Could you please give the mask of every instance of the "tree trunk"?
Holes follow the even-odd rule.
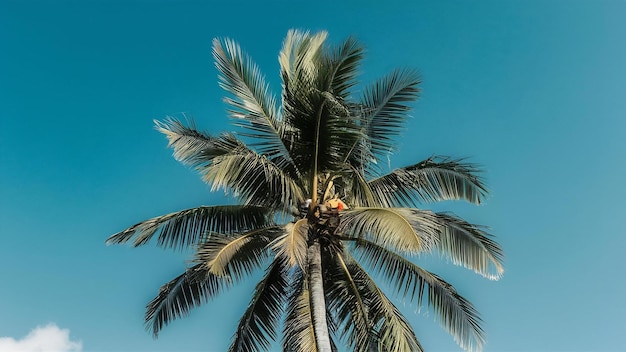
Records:
[[[317,352],[331,352],[330,338],[326,318],[326,308],[321,267],[321,252],[319,242],[316,240],[308,249],[308,256],[309,285],[310,299],[312,310],[313,324],[315,337],[317,348]]]

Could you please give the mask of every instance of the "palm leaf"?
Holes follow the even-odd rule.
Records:
[[[286,319],[283,325],[283,339],[282,343],[284,352],[317,351],[317,345],[313,325],[312,309],[310,301],[310,295],[306,278],[301,270],[296,269],[294,273],[294,278],[287,303]]]
[[[325,282],[324,286],[327,302],[327,310],[331,317],[330,321],[337,321],[338,327],[341,333],[341,337],[346,341],[351,350],[367,352],[369,348],[369,344],[371,328],[368,319],[368,309],[364,301],[358,288],[359,285],[348,268],[346,260],[340,253],[336,253],[335,255],[325,261],[323,266]]]
[[[229,116],[240,121],[236,124],[249,130],[244,135],[259,139],[259,143],[254,144],[262,154],[273,160],[279,160],[284,167],[289,166],[295,171],[293,163],[282,139],[284,127],[278,117],[275,99],[270,93],[269,87],[259,69],[234,41],[227,39],[222,40],[214,39],[213,44],[213,55],[215,59],[216,66],[220,73],[220,86],[233,95],[235,99],[226,97],[224,101],[230,105]]]
[[[157,244],[164,247],[177,248],[182,248],[199,243],[204,236],[212,232],[227,234],[237,233],[273,224],[268,216],[270,209],[256,206],[229,205],[231,206],[203,206],[184,210],[160,216],[138,223],[123,231],[117,233],[109,237],[105,243],[110,244],[118,244],[127,242],[134,238],[133,246],[140,246],[145,244],[158,232]]]
[[[466,162],[462,159],[452,159],[445,157],[432,157],[411,166],[394,170],[388,174],[369,181],[369,185],[382,205],[389,207],[400,206],[414,207],[418,202],[433,202],[445,200],[458,200],[462,199],[475,204],[480,204],[488,192],[479,174],[480,170],[476,165]]]
[[[329,82],[327,84],[329,90],[333,95],[343,99],[348,98],[351,88],[357,84],[358,69],[363,57],[364,48],[360,44],[355,38],[347,38],[341,45],[325,50],[324,60],[325,62],[323,66],[330,68],[328,78]]]
[[[232,192],[243,197],[243,202],[247,204],[264,205],[289,209],[292,201],[301,201],[303,198],[295,169],[284,165],[284,157],[278,157],[273,161],[256,153],[231,134],[225,133],[218,137],[214,137],[197,131],[194,125],[187,127],[177,120],[169,119],[164,122],[156,122],[158,130],[165,134],[169,141],[169,146],[173,148],[175,158],[185,164],[193,167],[202,175],[205,182],[211,185],[213,191],[221,189]]]
[[[344,174],[343,178],[347,181],[346,189],[347,201],[352,205],[356,207],[372,207],[381,206],[381,205],[366,179],[363,170],[359,170],[349,163],[349,167],[342,173]]]
[[[439,227],[436,216],[431,212],[405,208],[359,208],[343,212],[340,225],[336,231],[343,233],[353,238],[367,238],[385,247],[389,247],[402,252],[413,253],[428,251],[433,247],[438,236]]]
[[[289,150],[299,170],[305,175],[312,175],[332,169],[342,161],[347,150],[353,143],[360,131],[350,117],[351,112],[343,98],[333,87],[339,90],[352,86],[360,55],[360,50],[355,40],[349,40],[332,55],[321,55],[324,51],[320,50],[326,37],[324,32],[312,35],[307,32],[292,31],[288,35],[280,55],[281,71],[283,75],[283,94],[284,120],[290,128]]]
[[[302,190],[297,180],[293,179],[285,170],[264,157],[249,149],[239,148],[228,154],[215,158],[211,166],[207,167],[203,178],[205,182],[211,184],[211,191],[222,189],[226,191],[232,190],[235,195],[239,197],[244,204],[265,206],[273,208],[281,208],[287,212],[293,205],[304,201]]]
[[[504,256],[502,248],[492,239],[490,234],[484,231],[482,227],[471,224],[461,219],[450,214],[442,213],[438,213],[437,216],[442,227],[437,247],[444,255],[452,260],[454,264],[459,265],[473,270],[477,273],[489,279],[496,280],[500,278],[504,271],[503,264]],[[495,268],[496,274],[492,273]]]
[[[239,141],[231,134],[225,133],[217,137],[212,136],[206,133],[198,131],[195,124],[192,120],[187,121],[190,126],[185,126],[182,122],[172,117],[168,117],[164,122],[154,120],[156,129],[168,138],[168,147],[175,149],[173,155],[176,160],[186,165],[189,165],[201,171],[211,164],[214,158],[229,153],[234,149],[245,147],[243,143]]]
[[[275,239],[271,245],[277,256],[284,257],[287,261],[288,265],[293,266],[298,266],[301,268],[305,268],[306,264],[308,236],[309,227],[307,218],[301,219],[294,223],[288,223],[284,229],[284,234]]]
[[[249,352],[262,350],[267,351],[271,345],[270,340],[275,340],[277,327],[284,308],[283,304],[287,291],[288,286],[285,263],[282,259],[276,259],[267,271],[265,276],[257,285],[252,300],[249,305],[240,322],[229,351],[238,352]]]
[[[407,104],[418,99],[420,78],[416,72],[409,70],[397,70],[365,89],[362,99],[362,123],[367,132],[368,142],[374,154],[386,157],[394,148],[393,138],[399,134],[403,128],[411,107]]]
[[[292,30],[288,31],[287,35],[284,40],[282,48],[279,55],[279,60],[281,71],[281,75],[283,79],[283,84],[289,84],[296,81],[300,77],[304,75],[310,76],[315,74],[316,66],[316,60],[327,37],[327,32],[323,31],[313,34],[307,31]]]
[[[249,274],[255,269],[259,267],[268,256],[267,249],[267,245],[276,237],[279,232],[282,232],[280,227],[275,226],[253,230],[235,237],[225,236],[216,234],[212,235],[207,241],[199,245],[195,257],[194,262],[199,263],[203,263],[211,274],[222,277],[227,276],[231,276],[238,280],[245,274]]]
[[[145,317],[146,326],[157,338],[159,331],[173,320],[188,315],[190,310],[208,301],[219,294],[223,290],[229,287],[231,283],[228,279],[218,277],[207,272],[206,268],[199,264],[188,269],[182,274],[161,287],[157,296],[147,305]]]
[[[372,331],[370,335],[371,344],[375,343],[378,347],[377,351],[394,352],[402,352],[409,351],[424,352],[411,326],[395,305],[391,302],[359,264],[353,260],[350,260],[349,269],[358,284],[359,290],[367,303],[369,319],[372,325]]]
[[[412,300],[417,299],[417,304],[421,305],[425,293],[427,292],[429,305],[434,311],[443,328],[450,333],[461,348],[470,351],[480,351],[485,341],[484,332],[480,325],[481,321],[477,311],[471,303],[457,293],[454,287],[436,275],[429,272],[412,263],[399,255],[372,242],[365,240],[359,239],[354,242],[356,248],[362,255],[358,258],[365,264],[379,272],[394,286],[397,292]]]

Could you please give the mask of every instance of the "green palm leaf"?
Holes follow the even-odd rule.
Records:
[[[359,264],[353,260],[350,260],[349,269],[358,284],[361,294],[367,303],[369,319],[372,325],[372,332],[370,338],[378,347],[377,351],[394,352],[403,352],[407,351],[424,352],[411,326],[395,305],[391,302]]]
[[[355,279],[350,271],[346,262],[351,258],[346,259],[339,253],[335,253],[331,256],[327,255],[323,264],[325,281],[324,286],[326,293],[327,305],[327,309],[331,317],[330,321],[336,321],[342,338],[346,341],[351,350],[365,352],[369,350],[369,345],[371,329],[368,319],[368,309],[358,287],[360,285]]]
[[[308,235],[309,227],[307,219],[301,219],[296,222],[285,225],[284,234],[275,239],[271,245],[277,256],[284,257],[290,266],[298,266],[301,268],[306,268],[306,262],[308,243]]]
[[[188,121],[189,126],[185,126],[182,122],[173,117],[169,117],[164,121],[154,121],[156,129],[165,135],[168,140],[168,147],[174,149],[174,158],[184,164],[199,168],[204,167],[212,162],[215,157],[231,152],[235,148],[239,147],[243,144],[236,139],[232,134],[223,134],[219,137],[215,137],[203,132],[198,131],[192,119]]]
[[[199,263],[203,263],[211,274],[222,277],[232,277],[238,280],[245,274],[249,274],[261,265],[268,256],[268,244],[282,231],[280,227],[273,226],[250,231],[235,237],[214,234],[205,242],[199,245],[195,257],[194,262]]]
[[[152,218],[136,224],[125,230],[108,237],[106,244],[115,244],[126,243],[134,238],[133,246],[140,246],[145,244],[158,232],[157,244],[164,247],[175,248],[182,248],[199,243],[207,235],[212,232],[227,234],[243,232],[248,230],[271,225],[272,221],[268,216],[270,210],[264,207],[234,205],[230,206],[203,206],[184,210]]]
[[[397,292],[412,300],[417,299],[417,304],[421,305],[425,293],[427,292],[429,306],[433,309],[443,327],[452,335],[455,340],[463,349],[480,351],[485,341],[484,332],[480,325],[481,321],[477,311],[471,303],[457,293],[454,287],[436,275],[429,272],[412,263],[403,257],[393,252],[367,240],[358,239],[354,242],[355,248],[361,253],[359,260],[381,273],[395,288]]]
[[[245,204],[261,205],[289,209],[292,201],[301,201],[303,197],[299,186],[294,168],[285,166],[283,157],[275,158],[276,162],[258,154],[249,148],[232,134],[225,133],[218,137],[213,137],[207,134],[196,131],[192,123],[191,128],[185,126],[180,122],[171,118],[163,122],[155,122],[158,130],[165,134],[169,141],[169,146],[173,148],[175,158],[185,164],[193,167],[200,172],[205,182],[211,185],[211,191],[222,189],[226,191],[232,191],[237,195],[242,196]]]
[[[442,227],[439,240],[436,247],[446,256],[452,260],[454,264],[459,265],[473,270],[477,273],[489,279],[496,280],[500,278],[504,271],[503,264],[504,256],[502,248],[494,241],[490,238],[490,234],[484,231],[482,227],[471,224],[461,219],[450,214],[442,213],[438,213],[437,216]]]
[[[414,253],[428,251],[434,246],[438,236],[439,226],[436,216],[432,212],[406,208],[359,208],[343,212],[340,225],[337,231],[353,238],[367,238],[385,247],[389,247],[405,253]]]
[[[353,144],[361,131],[350,116],[351,112],[343,97],[347,92],[341,90],[351,87],[362,52],[357,42],[351,39],[347,40],[344,45],[331,54],[323,56],[321,49],[326,37],[324,32],[312,35],[307,32],[292,31],[288,35],[280,56],[281,69],[284,87],[283,92],[284,119],[291,130],[289,148],[297,167],[304,174],[313,175],[328,170],[342,162],[349,147]]]
[[[394,170],[388,174],[369,181],[369,186],[381,204],[387,207],[398,206],[414,207],[418,202],[435,202],[445,200],[464,200],[479,205],[488,192],[479,174],[480,170],[476,165],[466,162],[462,159],[455,160],[445,157],[432,157],[414,165]]]
[[[327,51],[327,55],[324,55],[325,64],[320,66],[329,68],[328,77],[331,81],[326,85],[330,87],[329,92],[343,100],[349,98],[350,89],[357,84],[357,78],[359,66],[363,58],[364,49],[355,38],[348,38],[340,45]]]
[[[282,344],[285,352],[317,351],[317,345],[313,325],[312,309],[310,298],[309,286],[301,270],[296,269],[293,273],[294,279],[290,289],[291,293],[288,298],[286,316],[285,322],[283,326],[283,339]]]
[[[222,189],[226,191],[232,190],[235,195],[239,197],[244,204],[266,206],[272,208],[281,208],[285,211],[289,211],[294,205],[305,200],[299,183],[290,176],[285,170],[264,157],[249,149],[239,148],[228,154],[215,158],[210,166],[206,170],[203,178],[211,187],[212,191]]]
[[[396,70],[371,86],[366,88],[361,99],[362,103],[361,109],[362,123],[366,131],[369,145],[374,154],[385,158],[394,149],[395,143],[392,139],[402,131],[410,109],[409,103],[414,101],[418,98],[420,90],[418,86],[421,82],[417,72],[409,70]]]
[[[182,274],[164,285],[160,288],[159,293],[147,306],[145,317],[146,327],[153,332],[154,336],[157,337],[159,332],[162,328],[173,320],[188,315],[190,310],[208,301],[219,294],[223,290],[230,287],[231,283],[230,280],[218,277],[209,273],[200,263],[188,269]]]
[[[227,97],[225,101],[230,105],[229,116],[240,121],[236,124],[249,130],[244,135],[259,139],[259,143],[254,144],[262,154],[273,160],[280,160],[284,167],[289,166],[295,171],[293,163],[282,139],[284,128],[278,117],[275,99],[271,95],[269,87],[259,69],[234,41],[227,39],[222,40],[214,39],[213,44],[213,55],[215,59],[216,66],[220,73],[220,86],[233,95],[235,99]]]
[[[362,170],[359,170],[351,165],[342,171],[342,178],[345,183],[344,188],[346,196],[346,201],[351,205],[355,207],[380,207],[381,205],[369,185]]]
[[[307,31],[292,30],[288,31],[287,35],[283,42],[283,46],[279,55],[279,61],[283,80],[283,84],[288,85],[296,82],[304,76],[309,77],[316,75],[317,65],[317,59],[320,54],[323,45],[327,37],[327,32],[323,31],[313,34]]]
[[[286,276],[286,267],[283,259],[276,259],[267,271],[265,276],[257,285],[252,300],[249,305],[240,322],[229,351],[238,352],[267,351],[270,346],[270,340],[275,340],[277,327],[284,308],[283,305],[287,291],[288,283]]]

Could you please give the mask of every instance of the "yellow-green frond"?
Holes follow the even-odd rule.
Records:
[[[301,219],[296,222],[285,225],[284,234],[278,237],[271,245],[277,256],[281,256],[285,258],[290,266],[298,266],[301,268],[306,268],[307,246],[309,226],[307,219]]]
[[[435,215],[431,212],[405,208],[356,208],[358,209],[345,211],[341,218],[341,224],[338,231],[351,237],[360,238],[367,238],[383,246],[393,248],[399,251],[413,253],[428,251],[434,246],[439,228]]]

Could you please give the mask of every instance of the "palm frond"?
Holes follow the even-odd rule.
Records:
[[[283,230],[277,226],[273,226],[246,232],[236,237],[214,234],[205,242],[200,244],[196,252],[194,262],[204,264],[211,274],[222,277],[227,276],[231,276],[237,280],[241,278],[244,274],[249,274],[261,265],[267,257],[268,244]]]
[[[503,265],[504,255],[502,248],[492,239],[490,234],[484,231],[483,227],[471,224],[453,215],[444,213],[438,213],[437,216],[442,227],[437,245],[437,247],[443,255],[451,259],[454,264],[468,268],[485,277],[494,280],[500,279],[504,271]],[[492,272],[495,268],[495,274]]]
[[[366,129],[369,143],[373,152],[380,156],[385,156],[394,149],[395,144],[393,140],[402,130],[411,108],[408,104],[418,98],[420,90],[417,86],[421,83],[419,76],[415,71],[407,70],[397,70],[374,83],[371,87],[366,88],[361,99],[362,107],[363,124]]]
[[[348,202],[353,206],[358,207],[372,207],[381,206],[381,203],[378,201],[376,196],[365,177],[363,170],[359,170],[349,163],[348,166],[343,172],[343,179],[345,179],[347,184],[345,188]]]
[[[205,182],[211,185],[213,191],[221,189],[232,192],[243,197],[244,204],[265,205],[272,207],[282,207],[287,210],[291,205],[291,201],[300,202],[303,198],[295,169],[285,164],[286,157],[282,155],[276,157],[272,160],[255,152],[231,134],[225,133],[218,137],[214,137],[197,131],[193,123],[188,127],[176,120],[171,118],[163,122],[155,122],[158,130],[165,134],[169,141],[169,146],[173,148],[175,158],[184,164],[192,166],[202,175]]]
[[[301,270],[296,269],[294,272],[294,279],[291,286],[290,293],[287,303],[286,319],[283,325],[283,339],[282,343],[284,352],[317,351],[317,345],[313,325],[312,309],[310,299],[310,295],[307,282],[305,276]]]
[[[283,304],[287,292],[288,284],[286,273],[287,269],[284,262],[281,258],[277,258],[268,269],[264,277],[257,285],[251,302],[241,319],[229,350],[233,352],[239,352],[268,351],[271,345],[271,340],[275,340],[277,327],[284,308]]]
[[[306,176],[331,169],[342,161],[346,151],[361,131],[349,116],[351,112],[341,95],[333,91],[333,86],[339,89],[348,88],[352,83],[361,53],[355,40],[349,40],[332,55],[324,55],[321,49],[326,37],[324,32],[312,35],[307,32],[291,31],[288,35],[280,56],[281,69],[283,73],[283,96],[284,120],[290,129],[289,149],[299,170]]]
[[[367,303],[369,320],[372,325],[372,331],[370,335],[370,344],[374,344],[378,347],[376,351],[395,352],[403,352],[408,351],[423,352],[423,349],[417,338],[413,329],[406,319],[399,310],[386,296],[361,266],[352,259],[348,267],[350,271],[353,275],[361,293]]]
[[[288,84],[298,79],[299,76],[306,75],[311,75],[315,74],[316,66],[316,59],[319,55],[322,47],[327,37],[327,32],[323,31],[313,34],[308,31],[292,30],[288,31],[287,35],[284,40],[282,48],[279,55],[279,61],[281,69],[281,75],[283,79],[283,84]]]
[[[175,319],[189,315],[190,310],[208,301],[217,295],[226,288],[230,287],[231,283],[229,279],[221,278],[211,274],[200,263],[188,269],[182,274],[161,287],[157,296],[147,305],[145,317],[146,328],[152,331],[154,337],[157,337],[161,329]]]
[[[353,238],[367,238],[385,247],[389,247],[405,253],[415,253],[428,251],[434,246],[438,236],[439,227],[436,216],[432,212],[406,208],[359,208],[352,210],[344,211],[342,215],[340,225],[336,231],[343,233]]]
[[[449,332],[461,348],[470,351],[480,351],[485,341],[484,331],[481,326],[481,320],[477,311],[471,303],[457,293],[454,287],[436,275],[427,271],[412,263],[403,257],[370,241],[359,239],[354,242],[355,248],[362,254],[357,258],[363,263],[381,273],[400,294],[413,300],[417,299],[417,304],[420,306],[426,292],[428,297],[428,304],[432,308],[443,328]]]
[[[466,162],[462,159],[451,159],[447,157],[438,156],[429,158],[414,165],[394,170],[388,174],[369,181],[369,186],[383,205],[388,207],[399,206],[415,207],[418,202],[435,202],[445,200],[464,200],[476,204],[480,204],[488,192],[479,174],[481,170],[474,164]]]
[[[247,148],[239,148],[215,159],[210,167],[205,170],[204,181],[211,185],[211,191],[222,189],[226,191],[232,190],[235,195],[239,197],[244,204],[265,206],[273,208],[281,208],[286,212],[294,205],[304,201],[302,190],[297,180],[293,179],[284,168],[279,167],[268,159]]]
[[[220,73],[220,86],[235,97],[234,98],[226,97],[224,101],[230,105],[229,116],[237,120],[237,125],[249,130],[244,135],[258,139],[259,143],[252,144],[255,148],[272,160],[279,161],[282,167],[290,167],[295,171],[295,167],[282,138],[284,127],[278,116],[275,99],[270,92],[269,86],[266,82],[257,65],[250,59],[248,55],[244,54],[238,44],[228,39],[221,40],[215,39],[213,43],[213,55],[215,59],[216,66]]]
[[[330,67],[330,71],[328,76],[329,82],[329,90],[333,95],[343,99],[348,98],[351,89],[357,82],[358,69],[363,57],[364,47],[354,38],[347,38],[341,45],[326,51],[325,59],[326,63],[322,66]]]
[[[284,234],[275,239],[272,243],[271,246],[277,256],[284,257],[287,261],[288,265],[293,266],[299,266],[301,269],[306,267],[307,246],[309,226],[307,219],[301,219],[296,222],[285,225]]]
[[[109,237],[106,242],[108,245],[126,243],[134,238],[133,246],[140,246],[145,244],[158,232],[157,245],[177,249],[197,244],[209,233],[214,232],[228,235],[271,225],[272,221],[269,217],[270,209],[265,207],[233,205],[228,206],[203,206],[184,210],[160,216],[138,223],[123,231],[117,233]]]
[[[214,158],[231,152],[235,148],[246,147],[243,143],[237,140],[232,134],[224,133],[218,137],[212,136],[204,132],[198,131],[193,120],[188,120],[189,127],[173,117],[169,117],[162,121],[154,121],[156,129],[165,135],[168,140],[168,146],[174,150],[173,156],[178,161],[186,165],[192,166],[200,171],[212,162]]]
[[[350,350],[368,352],[369,346],[371,328],[368,318],[368,308],[365,303],[358,288],[359,284],[355,279],[349,269],[345,259],[339,252],[334,255],[323,263],[325,281],[324,286],[327,302],[327,310],[331,317],[329,320],[337,322],[337,329],[340,333],[340,337],[345,340]]]

